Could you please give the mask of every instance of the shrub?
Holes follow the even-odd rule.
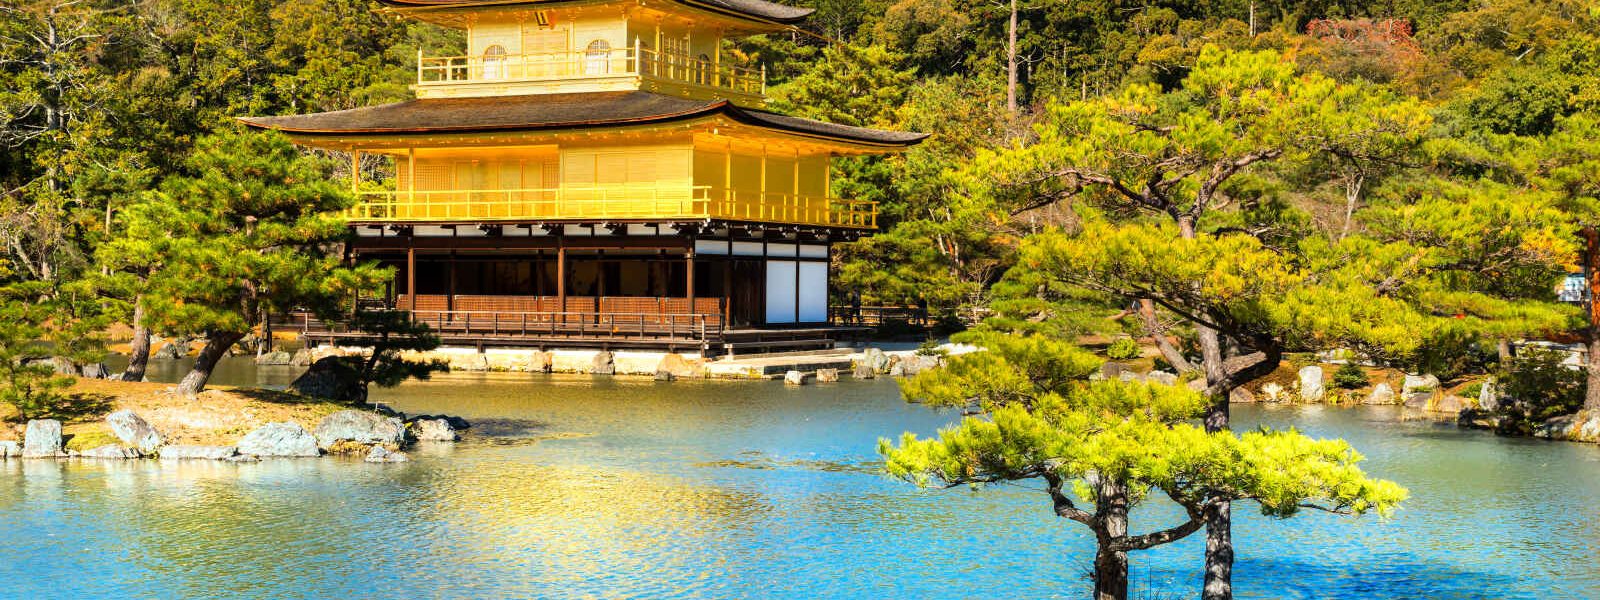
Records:
[[[1498,409],[1501,419],[1500,431],[1528,435],[1534,426],[1550,418],[1575,412],[1582,406],[1585,380],[1584,373],[1563,364],[1566,353],[1535,347],[1526,347],[1515,357],[1509,360],[1499,375],[1500,387],[1503,397]]]
[[[1333,373],[1333,382],[1334,386],[1341,389],[1351,390],[1366,387],[1369,383],[1369,379],[1367,374],[1360,366],[1353,362],[1346,362]]]
[[[1106,354],[1110,359],[1117,360],[1128,360],[1137,358],[1142,355],[1142,351],[1138,344],[1132,338],[1122,337],[1112,342],[1105,350]]]
[[[914,353],[920,356],[944,356],[948,354],[948,351],[940,346],[938,340],[932,338],[928,338],[921,343]]]

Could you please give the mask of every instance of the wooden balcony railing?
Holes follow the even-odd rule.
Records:
[[[361,191],[361,202],[346,213],[350,220],[360,222],[422,222],[610,219],[718,219],[870,229],[876,228],[877,203],[792,193],[730,190],[705,186],[624,185],[492,190],[447,190]]]
[[[513,82],[580,79],[620,76],[639,76],[673,83],[710,88],[745,96],[760,97],[765,93],[765,70],[733,66],[689,56],[663,53],[645,48],[637,42],[635,47],[540,54],[510,54],[467,56],[418,56],[417,79],[420,86],[484,82]]]

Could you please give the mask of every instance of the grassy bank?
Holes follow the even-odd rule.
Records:
[[[268,422],[295,421],[310,430],[324,416],[346,407],[342,405],[289,393],[262,389],[216,386],[191,399],[172,394],[172,384],[79,379],[66,391],[67,401],[50,414],[39,417],[62,420],[65,434],[72,436],[67,443],[69,449],[87,449],[117,442],[103,420],[106,415],[117,410],[130,409],[154,426],[171,444],[232,445],[248,432]],[[24,423],[16,423],[16,411],[8,405],[0,405],[0,440],[21,440]]]

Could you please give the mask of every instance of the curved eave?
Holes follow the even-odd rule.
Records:
[[[903,132],[886,132],[847,127],[817,122],[816,127],[846,130],[830,132],[787,125],[781,121],[798,118],[742,109],[725,100],[719,100],[693,109],[633,118],[595,119],[549,123],[519,123],[515,124],[336,129],[295,127],[271,122],[285,117],[238,117],[239,122],[254,128],[279,131],[290,135],[312,138],[339,137],[369,137],[414,135],[537,132],[663,124],[708,117],[722,116],[743,125],[816,140],[888,150],[900,150],[917,144],[928,138],[927,134]],[[849,135],[849,130],[889,134],[891,140]]]
[[[502,7],[536,5],[553,5],[576,2],[575,0],[388,0],[377,0],[379,4],[397,9],[447,10],[486,7]],[[782,17],[758,14],[699,0],[667,0],[667,1],[692,8],[730,17],[779,26],[788,26],[798,24],[815,12],[815,8],[783,7],[797,12],[794,16]]]

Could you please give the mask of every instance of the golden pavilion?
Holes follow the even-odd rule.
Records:
[[[924,139],[925,135],[843,126],[765,111],[765,72],[732,62],[723,47],[733,37],[786,31],[812,11],[759,0],[380,0],[389,12],[465,31],[465,56],[418,56],[414,101],[317,114],[242,118],[248,126],[284,132],[300,145],[349,153],[359,203],[349,214],[351,256],[392,265],[397,275],[379,301],[428,323],[450,344],[694,349],[708,354],[832,346],[841,329],[830,325],[829,296],[831,246],[870,234],[877,226],[877,206],[830,195],[830,162],[834,157],[897,152]],[[362,160],[390,160],[392,180],[361,182]]]

